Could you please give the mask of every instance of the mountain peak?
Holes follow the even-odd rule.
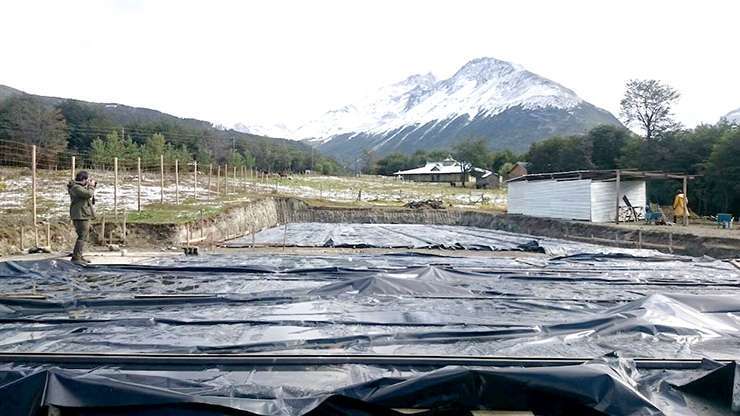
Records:
[[[431,86],[437,82],[436,77],[430,72],[424,74],[416,74],[412,75],[395,85],[416,86]]]
[[[496,77],[500,77],[515,72],[524,70],[524,68],[518,65],[491,57],[483,57],[470,60],[464,65],[453,75],[452,79],[461,78],[474,79],[480,81],[486,81]]]

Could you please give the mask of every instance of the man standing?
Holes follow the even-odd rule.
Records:
[[[96,183],[89,175],[87,171],[81,171],[76,174],[74,181],[70,181],[67,186],[70,197],[70,216],[73,222],[77,236],[71,260],[76,263],[81,264],[86,264],[90,262],[83,257],[83,253],[85,242],[89,233],[90,221],[95,218],[94,205],[94,191]]]
[[[673,204],[674,216],[674,223],[678,224],[680,220],[682,223],[684,216],[688,211],[687,203],[688,202],[686,197],[682,190],[679,189],[676,194]]]

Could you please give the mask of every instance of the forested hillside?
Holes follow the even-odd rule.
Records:
[[[70,99],[32,95],[0,84],[0,139],[39,145],[45,150],[45,155],[61,155],[68,152],[88,154],[97,164],[107,164],[113,157],[128,158],[158,159],[161,153],[167,158],[177,158],[183,161],[196,160],[200,163],[227,163],[232,166],[253,168],[268,172],[276,172],[313,170],[328,174],[337,173],[341,167],[333,160],[323,156],[306,144],[288,140],[264,137],[216,128],[211,123],[201,120],[180,118],[154,110],[117,104],[94,103]]]

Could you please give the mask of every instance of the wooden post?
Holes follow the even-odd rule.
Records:
[[[160,157],[160,203],[164,205],[164,163],[163,154],[161,154]]]
[[[194,179],[193,194],[194,199],[197,201],[197,175],[198,163],[196,159],[193,163],[194,163],[194,171],[193,175]]]
[[[106,224],[105,217],[103,214],[101,221],[101,235],[102,245],[104,245],[106,244],[105,235],[105,226]]]
[[[202,209],[200,209],[200,238],[203,238],[204,234],[204,228],[203,230],[204,224],[204,210]]]
[[[207,185],[208,190],[207,193],[207,199],[210,200],[211,198],[211,185],[212,171],[213,171],[212,167],[212,163],[210,163],[209,166],[209,171]]]
[[[141,159],[139,156],[137,159],[137,211],[141,213],[141,186],[142,176],[141,163]]]
[[[642,247],[642,229],[638,230],[638,249],[641,249]]]
[[[216,188],[216,192],[219,196],[220,194],[220,184],[221,174],[220,176],[221,170],[220,165],[218,165],[217,168]]]
[[[224,171],[224,194],[227,195],[228,195],[228,164],[225,164]]]
[[[247,232],[249,228],[247,218],[247,208],[245,205],[243,208],[243,228],[245,233]]]
[[[237,193],[238,191],[238,185],[237,172],[237,168],[235,165],[233,168],[233,184],[234,192]]]
[[[35,240],[35,247],[39,247],[39,240],[37,224],[37,158],[37,148],[35,144],[32,147],[32,218],[34,230]]]
[[[20,248],[21,252],[24,252],[25,250],[24,242],[25,236],[24,232],[24,228],[21,224],[20,233]]]
[[[175,188],[176,204],[179,205],[179,160],[175,159]]]
[[[669,233],[668,240],[669,238],[669,253],[673,253],[673,237],[672,233]]]
[[[689,222],[688,221],[688,204],[687,187],[688,177],[684,175],[683,180],[683,190],[685,206],[684,212],[683,219],[684,226],[688,226]]]
[[[50,222],[47,221],[46,224],[46,245],[49,250],[50,252],[51,250],[51,237]]]
[[[117,205],[118,199],[117,200],[118,190],[118,157],[114,157],[114,189],[113,196],[114,202],[113,200],[114,206],[114,218],[118,219],[117,218],[118,213],[117,209]]]
[[[127,212],[126,207],[124,204],[123,210],[123,214],[122,233],[122,245],[126,246],[127,232]]]
[[[252,226],[252,248],[255,248],[256,244],[256,235],[255,237],[256,232],[256,228],[254,224]]]
[[[76,175],[76,156],[72,156],[71,159],[71,179],[74,180]]]
[[[621,174],[620,170],[616,170],[616,179],[615,183],[616,187],[616,204],[615,209],[616,207],[615,218],[615,223],[619,225],[619,210],[620,204],[621,182]]]

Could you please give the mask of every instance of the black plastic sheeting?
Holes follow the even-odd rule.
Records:
[[[628,257],[608,254],[548,259],[540,255],[520,258],[448,257],[415,255],[301,256],[261,256],[241,254],[162,260],[159,265],[100,266],[80,267],[65,261],[5,262],[0,267],[0,321],[0,351],[15,352],[226,353],[343,353],[448,355],[485,355],[515,357],[597,357],[617,350],[623,357],[736,359],[740,348],[740,283],[736,269],[728,263],[706,259]]]
[[[687,371],[668,370],[654,371],[636,370],[629,360],[604,357],[580,365],[521,368],[482,368],[448,367],[430,371],[401,371],[391,368],[356,366],[310,367],[276,371],[255,369],[240,371],[223,371],[216,369],[201,371],[125,371],[112,368],[102,368],[86,371],[48,367],[0,366],[0,415],[24,415],[47,414],[51,406],[61,415],[178,414],[221,415],[230,414],[259,415],[399,415],[398,409],[426,409],[422,414],[449,415],[467,414],[480,409],[527,411],[547,415],[703,415],[736,414],[738,410],[738,372],[736,363],[722,365],[708,361],[702,369]]]
[[[15,353],[180,353],[355,354],[532,357],[601,357],[580,365],[549,367],[407,369],[362,365],[316,365],[287,368],[253,367],[242,370],[165,371],[100,368],[85,371],[44,366],[0,365],[0,414],[34,414],[51,406],[63,414],[257,414],[261,415],[398,414],[393,408],[435,409],[433,414],[462,414],[477,409],[533,410],[541,414],[677,415],[737,413],[740,385],[736,363],[723,366],[710,360],[737,360],[740,353],[740,277],[733,265],[707,258],[695,259],[634,250],[615,250],[554,240],[537,240],[549,254],[451,256],[411,253],[307,256],[249,253],[156,259],[150,264],[79,266],[63,260],[0,262],[0,351]],[[699,370],[636,370],[631,358],[708,359]]]
[[[233,248],[248,247],[254,243],[259,246],[316,247],[353,248],[392,248],[499,251],[521,251],[543,253],[554,255],[582,254],[585,250],[592,253],[596,252],[613,253],[634,251],[573,242],[475,227],[421,224],[384,224],[324,223],[291,223],[286,225],[270,228],[227,242],[224,246]],[[661,255],[656,250],[642,250],[643,254],[656,257]]]

